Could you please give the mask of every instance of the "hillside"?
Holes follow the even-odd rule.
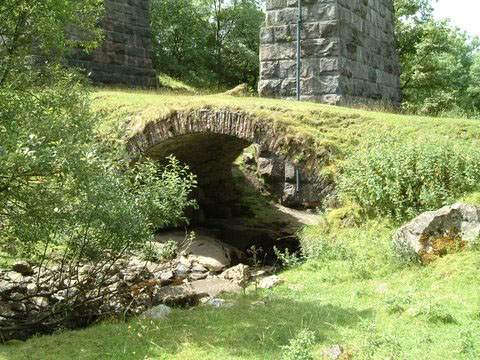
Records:
[[[323,349],[338,343],[345,351],[342,359],[475,359],[480,357],[480,306],[478,291],[480,276],[480,254],[475,250],[448,255],[427,266],[407,264],[396,258],[391,249],[391,239],[400,222],[378,217],[365,219],[361,222],[346,224],[330,214],[319,213],[319,224],[306,227],[298,234],[309,259],[279,274],[286,282],[270,290],[255,290],[252,284],[244,297],[225,296],[226,300],[236,304],[230,308],[216,308],[206,305],[191,309],[175,309],[169,318],[157,322],[135,319],[113,319],[83,330],[62,332],[29,340],[24,343],[12,342],[0,348],[0,360],[28,359],[267,359],[294,358],[283,348],[305,328],[315,334],[312,357],[321,360]],[[332,172],[365,145],[383,138],[403,143],[451,144],[455,146],[477,147],[480,136],[480,123],[474,120],[428,118],[269,99],[239,98],[217,95],[203,96],[161,95],[144,92],[98,91],[93,94],[95,109],[103,119],[100,128],[103,134],[127,120],[131,135],[143,128],[148,122],[162,119],[172,112],[202,109],[226,109],[247,113],[262,121],[281,124],[289,129],[291,136],[305,141],[306,146],[329,148]],[[480,205],[478,193],[472,192],[462,200]]]

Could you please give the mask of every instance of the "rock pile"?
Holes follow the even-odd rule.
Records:
[[[77,267],[33,267],[25,262],[17,262],[8,270],[0,270],[0,340],[23,339],[37,333],[48,333],[60,328],[75,328],[87,325],[106,316],[119,315],[125,316],[136,315],[161,304],[177,307],[188,307],[203,303],[223,292],[240,292],[248,279],[248,266],[241,264],[230,268],[233,249],[200,236],[193,242],[186,244],[180,254],[176,259],[166,263],[156,263],[142,260],[133,256],[104,266],[88,264]]]

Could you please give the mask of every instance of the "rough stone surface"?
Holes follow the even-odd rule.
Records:
[[[332,345],[326,349],[325,348],[322,352],[323,357],[330,360],[338,360],[342,358],[342,355],[344,352],[343,348],[339,345]]]
[[[223,299],[216,298],[212,298],[207,301],[207,305],[209,305],[216,308],[229,308],[235,306],[235,303],[231,302],[228,302]]]
[[[249,279],[250,278],[249,271],[249,267],[243,264],[239,264],[235,266],[226,270],[219,275],[220,278],[226,279],[231,281],[241,286],[245,284]]]
[[[207,294],[211,297],[215,297],[222,293],[239,293],[243,290],[239,285],[235,284],[230,281],[216,277],[208,279],[206,279],[193,282],[190,285],[194,292],[198,293]]]
[[[401,102],[400,80],[399,76],[401,71],[394,41],[393,8],[393,0],[310,0],[304,2],[301,30],[301,54],[302,64],[300,76],[302,100],[324,102],[333,104],[382,103],[397,105]],[[266,0],[266,21],[260,35],[260,70],[259,93],[263,96],[290,98],[296,97],[297,1]]]
[[[177,243],[181,255],[178,260],[178,264],[176,268],[176,272],[182,272],[185,276],[192,272],[199,273],[204,273],[210,271],[219,272],[231,266],[233,261],[242,256],[242,253],[234,247],[224,243],[220,240],[212,236],[197,232],[193,238],[186,238],[185,232],[177,231],[170,231],[168,232],[160,232],[156,234],[156,241],[160,243],[169,241],[173,241]]]
[[[275,275],[272,275],[261,280],[258,285],[260,287],[258,288],[268,289],[272,288],[277,285],[285,283],[283,282],[285,281],[281,278]]]
[[[105,14],[102,24],[104,32],[104,41],[100,48],[94,50],[87,54],[80,50],[74,50],[69,65],[80,67],[89,73],[94,83],[104,85],[111,85],[133,87],[152,88],[156,87],[156,74],[152,62],[153,57],[151,47],[151,42],[149,12],[149,0],[104,0]]]
[[[127,142],[128,151],[133,161],[142,155],[161,161],[172,154],[180,161],[189,165],[190,170],[197,175],[198,189],[194,195],[205,214],[211,218],[227,218],[232,217],[231,205],[239,196],[234,185],[232,175],[232,164],[250,144],[256,144],[283,159],[287,162],[287,167],[274,173],[270,178],[287,177],[287,192],[291,191],[289,197],[285,196],[286,203],[308,201],[307,196],[313,199],[312,203],[316,203],[325,198],[334,188],[331,179],[319,171],[328,163],[328,157],[317,151],[305,147],[303,140],[288,136],[288,127],[268,121],[262,121],[243,111],[199,109],[194,111],[176,112],[150,123]],[[298,166],[304,186],[301,198],[292,193],[292,165]]]
[[[197,235],[192,243],[188,244],[182,252],[193,264],[199,265],[211,271],[220,271],[225,269],[231,265],[232,260],[232,256],[234,256],[235,250],[230,246],[224,244],[220,241],[207,236]]]
[[[422,263],[428,263],[450,252],[457,251],[465,247],[468,243],[472,243],[479,240],[480,232],[480,208],[476,206],[466,204],[458,203],[451,206],[446,206],[438,210],[426,212],[415,218],[409,223],[398,229],[393,239],[394,248],[402,255],[417,257]]]
[[[232,271],[225,270],[223,277],[217,272],[195,272],[209,277],[195,282],[190,276],[194,269],[203,270],[183,257],[164,263],[155,263],[143,261],[132,255],[112,266],[102,267],[88,264],[77,267],[32,267],[33,276],[24,276],[13,271],[0,269],[0,342],[12,339],[25,339],[35,334],[49,333],[58,328],[75,328],[85,326],[94,321],[113,315],[132,316],[141,314],[152,308],[145,316],[149,318],[163,318],[168,312],[165,307],[156,307],[161,304],[170,307],[189,307],[196,306],[224,292],[240,293],[242,289],[234,278],[224,274],[237,272],[235,267]],[[174,269],[181,263],[191,273],[187,276],[181,277],[175,274]],[[54,308],[58,310],[64,307],[65,311],[51,317],[39,321]]]
[[[170,316],[172,312],[171,308],[165,305],[161,304],[161,305],[156,306],[146,311],[142,314],[142,318],[156,320],[160,320],[166,318]]]
[[[12,270],[25,276],[34,274],[33,273],[31,265],[24,261],[16,261],[12,266]]]
[[[297,174],[297,167],[287,160],[266,149],[256,146],[257,158],[257,173],[263,180],[270,194],[277,198],[282,205],[292,208],[297,207],[315,208],[322,205],[323,200],[331,189],[331,187],[321,182],[316,181],[311,181],[308,177],[302,176],[301,171]]]

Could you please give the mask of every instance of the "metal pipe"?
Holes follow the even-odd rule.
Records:
[[[298,167],[295,167],[295,171],[296,185],[296,192],[299,193],[300,191],[300,186],[301,180],[300,175],[300,171]]]
[[[298,8],[297,31],[297,35],[296,68],[296,100],[300,102],[301,89],[300,82],[301,60],[301,35],[302,13],[302,0],[298,0]]]

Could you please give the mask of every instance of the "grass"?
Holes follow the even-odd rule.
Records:
[[[355,225],[342,219],[349,216],[338,211],[318,225],[306,228],[301,234],[302,241],[311,259],[302,265],[281,273],[286,283],[271,290],[264,290],[256,294],[251,288],[247,296],[238,297],[236,307],[219,309],[203,306],[192,309],[175,309],[170,318],[154,322],[130,318],[128,322],[115,320],[107,321],[82,330],[60,332],[54,335],[34,338],[24,343],[17,342],[0,346],[0,360],[33,359],[223,359],[281,359],[286,344],[304,329],[314,331],[316,340],[313,356],[320,359],[322,349],[338,343],[357,359],[480,359],[480,297],[478,291],[480,276],[480,253],[472,250],[448,255],[427,266],[407,265],[400,262],[391,251],[391,238],[399,224],[393,224],[377,219]],[[161,119],[176,110],[188,111],[200,108],[229,109],[248,112],[261,121],[277,122],[287,126],[292,136],[313,138],[316,143],[331,144],[334,163],[351,155],[360,145],[383,135],[393,136],[400,141],[448,141],[474,145],[479,139],[480,123],[474,120],[429,118],[341,108],[318,104],[298,103],[271,99],[243,98],[216,95],[194,96],[118,91],[94,92],[94,106],[103,116],[102,132],[130,118],[131,131],[136,131],[150,121]],[[480,192],[466,196],[465,201],[480,204]],[[276,297],[264,305],[254,305],[257,300],[270,296]]]
[[[386,223],[370,222],[360,227],[333,230],[326,241],[341,241],[345,249],[341,256],[326,253],[318,258],[281,274],[286,282],[275,289],[262,291],[256,296],[252,289],[247,296],[238,298],[236,307],[219,309],[203,306],[192,309],[175,309],[170,318],[160,321],[151,321],[132,319],[126,323],[112,320],[82,330],[61,332],[52,336],[37,337],[26,342],[0,346],[0,359],[193,359],[279,359],[282,355],[282,348],[304,328],[315,332],[316,342],[313,352],[315,358],[320,358],[321,350],[333,344],[339,344],[358,359],[476,359],[480,354],[480,339],[478,335],[480,324],[480,298],[477,290],[480,277],[480,254],[474,251],[467,251],[442,258],[427,267],[407,266],[397,263],[388,251],[393,228]],[[274,296],[274,300],[262,305],[254,305],[256,299]],[[307,228],[305,236],[319,235],[319,226]]]
[[[197,89],[179,80],[173,78],[165,74],[158,74],[157,77],[160,87],[169,90],[176,92],[185,93],[195,94],[197,91]]]
[[[330,163],[333,167],[351,154],[361,145],[385,136],[393,136],[400,141],[420,141],[429,142],[450,141],[469,144],[478,140],[480,136],[480,124],[477,120],[436,118],[394,114],[389,113],[337,107],[321,104],[295,102],[282,100],[251,97],[235,97],[223,95],[191,95],[134,91],[103,90],[93,93],[93,107],[101,116],[102,122],[100,126],[101,131],[106,132],[128,120],[130,134],[141,131],[147,123],[163,119],[175,111],[193,111],[200,108],[219,109],[229,109],[233,111],[241,111],[250,114],[260,121],[282,125],[285,129],[285,136],[294,138],[311,148],[324,153],[331,159]]]

